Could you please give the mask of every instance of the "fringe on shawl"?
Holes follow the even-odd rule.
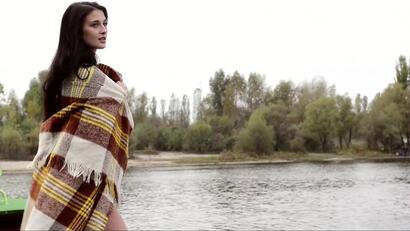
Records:
[[[41,159],[36,159],[31,162],[29,166],[33,167],[37,170],[44,166],[54,168],[60,171],[66,169],[68,174],[75,178],[83,177],[82,178],[85,183],[90,183],[92,179],[96,187],[102,183],[102,179],[104,178],[105,187],[102,193],[112,198],[114,204],[120,203],[120,196],[121,194],[120,185],[116,185],[114,181],[108,179],[108,177],[103,177],[103,173],[87,167],[82,164],[68,161],[62,157],[56,157],[56,154],[50,153],[51,154],[41,156]],[[122,175],[118,173],[117,169],[112,163],[108,169],[108,173],[119,177],[119,179],[113,179],[120,183],[122,179]],[[61,160],[64,159],[64,161]]]

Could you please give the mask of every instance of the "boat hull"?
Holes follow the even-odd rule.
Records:
[[[7,203],[5,204],[0,204],[0,231],[11,230],[19,230],[23,215],[26,202],[26,199],[18,199],[8,198]]]

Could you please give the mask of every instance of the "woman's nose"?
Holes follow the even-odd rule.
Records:
[[[101,27],[100,33],[102,34],[106,34],[107,32],[107,27],[103,25]]]

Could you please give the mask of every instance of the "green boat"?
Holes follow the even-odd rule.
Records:
[[[0,226],[0,231],[3,230],[19,230],[22,218],[26,203],[27,200],[22,198],[9,198],[6,193],[2,190],[0,188],[0,221],[1,219]],[[0,177],[2,174],[2,172],[0,168]]]

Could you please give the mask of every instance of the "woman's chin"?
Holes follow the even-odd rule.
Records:
[[[96,50],[97,49],[103,49],[107,46],[106,45],[105,43],[100,43],[95,45],[91,47]]]

